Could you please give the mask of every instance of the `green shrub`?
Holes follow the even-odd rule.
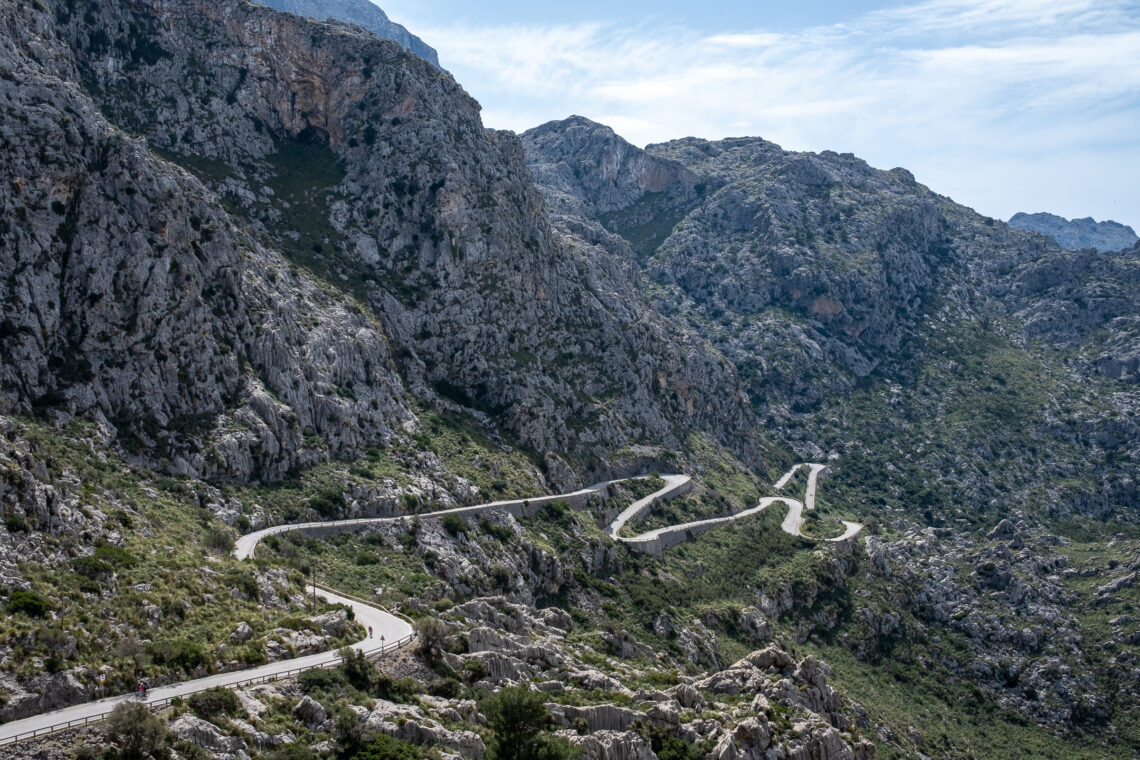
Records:
[[[355,650],[349,647],[345,647],[339,651],[342,662],[340,669],[344,674],[348,684],[359,690],[367,693],[380,674],[375,665],[359,650]]]
[[[229,689],[220,687],[215,687],[188,697],[187,704],[192,712],[198,717],[209,720],[220,715],[235,715],[241,708],[240,701],[235,693]]]
[[[128,529],[132,529],[134,526],[134,521],[131,515],[123,510],[114,510],[109,513],[109,516],[119,522],[120,525]]]
[[[29,526],[25,517],[13,513],[5,514],[4,522],[7,529],[10,533],[25,532],[29,531]]]
[[[331,489],[327,489],[319,494],[312,496],[309,501],[309,506],[321,516],[326,519],[332,519],[338,516],[342,510],[346,505],[342,491]]]
[[[331,605],[332,610],[343,610],[346,614],[347,621],[355,621],[355,610],[350,606],[340,603]]]
[[[338,691],[347,684],[347,680],[343,672],[339,669],[311,668],[300,673],[297,678],[299,685],[304,693],[325,692]]]
[[[156,664],[181,669],[188,674],[206,662],[206,658],[201,646],[196,643],[182,639],[176,640],[160,640],[148,644],[146,649]]]
[[[669,729],[644,721],[638,720],[630,728],[641,735],[651,747],[658,760],[702,760],[710,748],[704,743],[691,744],[673,735]]]
[[[494,733],[489,746],[489,756],[491,760],[568,760],[579,756],[580,752],[567,741],[548,733],[553,724],[551,713],[545,706],[546,696],[540,692],[533,692],[525,687],[508,687],[495,694],[489,695],[480,700],[479,709],[486,716],[489,727]]]
[[[417,651],[431,665],[438,663],[442,657],[444,640],[447,634],[447,628],[445,624],[433,617],[426,617],[420,619],[417,623],[418,644]]]
[[[422,748],[386,735],[381,734],[376,736],[352,755],[353,760],[420,760],[426,755]]]
[[[436,679],[431,682],[428,687],[428,693],[433,696],[445,699],[456,699],[463,693],[463,686],[461,682],[454,678],[446,678],[442,679]]]
[[[262,641],[248,643],[241,652],[240,658],[245,665],[252,667],[266,663],[268,659],[265,651],[264,644]]]
[[[307,744],[301,743],[296,743],[277,748],[265,755],[268,760],[316,760],[317,756]]]
[[[52,608],[50,602],[42,596],[34,592],[26,591],[13,591],[10,597],[6,609],[9,614],[24,613],[32,617],[45,617]]]
[[[225,584],[240,591],[248,598],[256,601],[259,597],[259,590],[256,579],[252,573],[240,570],[235,570],[227,573],[222,577]]]
[[[208,528],[205,533],[204,540],[205,545],[212,550],[220,554],[228,554],[233,551],[235,543],[231,531],[227,528],[215,525]]]
[[[94,579],[101,575],[110,574],[114,569],[110,563],[92,556],[74,558],[71,563],[72,568],[75,573],[89,579]]]
[[[411,678],[394,679],[380,671],[373,681],[369,694],[374,697],[394,702],[408,702],[420,692],[421,683]]]
[[[309,631],[316,634],[321,634],[322,630],[319,624],[313,621],[303,617],[294,615],[283,618],[279,621],[278,626],[296,631]]]
[[[558,500],[545,504],[539,511],[538,516],[542,521],[564,526],[568,523],[571,513],[569,505],[564,500]]]
[[[167,742],[167,731],[163,723],[144,705],[132,701],[117,705],[104,723],[105,738],[118,746],[118,757],[124,760],[141,760],[152,755],[164,747]]]
[[[454,514],[447,514],[442,519],[442,523],[443,527],[447,533],[453,536],[457,536],[461,534],[466,534],[467,530],[467,521],[463,518]]]
[[[492,537],[501,542],[506,542],[510,540],[514,537],[514,533],[509,526],[495,524],[485,517],[479,520],[479,528],[481,532]]]
[[[123,548],[109,544],[102,544],[97,547],[93,555],[96,560],[100,560],[106,562],[116,568],[130,568],[136,566],[139,562],[138,558]]]
[[[488,671],[484,663],[479,660],[468,660],[464,665],[464,676],[469,683],[473,683],[487,677]]]

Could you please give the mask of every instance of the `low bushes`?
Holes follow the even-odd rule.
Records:
[[[235,715],[241,708],[240,701],[234,692],[226,688],[216,687],[190,696],[187,700],[187,704],[191,711],[198,717],[209,720],[220,715]]]
[[[6,611],[10,614],[24,613],[32,617],[42,618],[46,616],[52,608],[50,602],[42,596],[36,593],[28,591],[13,591],[6,606]]]

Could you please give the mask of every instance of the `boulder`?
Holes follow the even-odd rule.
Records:
[[[254,635],[254,630],[248,623],[243,621],[238,626],[230,636],[230,641],[236,643],[241,644],[250,640]]]
[[[741,660],[733,664],[732,668],[754,667],[763,670],[772,670],[781,672],[790,671],[795,665],[794,659],[787,653],[773,646],[751,653]]]
[[[317,616],[308,618],[308,620],[317,624],[325,635],[332,638],[340,638],[348,634],[351,629],[351,624],[347,617],[347,613],[343,610],[336,610]]]
[[[547,705],[556,725],[563,728],[574,728],[580,721],[585,723],[590,733],[601,731],[626,731],[632,723],[643,718],[639,711],[607,704],[586,706],[581,707],[551,703]]]
[[[636,732],[614,731],[600,731],[581,736],[574,731],[562,730],[557,733],[572,744],[580,748],[583,760],[656,760],[656,756],[647,741]]]
[[[1125,576],[1116,579],[1098,588],[1097,592],[1099,596],[1104,596],[1115,593],[1135,585],[1138,575],[1136,571]]]
[[[689,684],[679,684],[669,690],[669,695],[673,698],[683,707],[687,709],[702,709],[705,705],[705,700],[702,694],[693,686]]]
[[[293,713],[300,719],[311,729],[315,730],[324,724],[328,721],[328,714],[326,709],[322,705],[306,695],[294,706]]]
[[[573,623],[572,618],[568,612],[556,607],[551,607],[538,610],[538,618],[547,626],[567,633],[572,627]]]
[[[652,648],[637,641],[625,630],[618,633],[601,632],[600,636],[607,645],[611,653],[623,659],[652,658],[655,653]]]
[[[242,739],[224,734],[219,728],[208,722],[186,713],[169,725],[170,732],[180,740],[187,741],[215,754],[244,755],[245,745]]]

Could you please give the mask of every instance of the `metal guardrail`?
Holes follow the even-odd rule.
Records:
[[[395,617],[400,618],[406,622],[414,628],[416,623],[412,618],[400,612],[395,611],[376,601],[368,600],[330,587],[324,584],[310,580],[310,585],[338,596],[352,600],[364,605],[378,609]]]
[[[417,517],[442,517],[450,513],[465,513],[478,514],[488,510],[594,493],[610,483],[637,478],[622,478],[595,485],[572,493],[534,499],[510,500],[466,507],[461,507],[414,515],[404,515],[387,518],[358,518],[343,520],[278,525],[266,530],[263,536],[278,535],[289,531],[319,528],[346,527],[383,521],[405,519]],[[154,710],[169,706],[173,700],[196,694],[211,688],[230,688],[255,685],[281,680],[313,668],[330,669],[337,666],[340,662],[329,662],[305,668],[297,668],[252,679],[237,679],[194,690],[185,694],[141,703]],[[318,588],[378,609],[402,619],[414,627],[412,633],[394,642],[386,642],[376,647],[368,649],[361,647],[360,651],[369,659],[404,646],[415,640],[414,621],[404,614],[390,610],[376,602],[362,599],[317,583],[311,583]],[[0,747],[103,721],[112,711],[113,707],[96,715],[64,722],[18,734],[0,740]],[[114,703],[116,707],[132,698],[128,696]],[[625,539],[632,544],[640,541]]]
[[[181,699],[214,688],[237,688],[274,682],[288,678],[310,669],[331,669],[341,665],[339,660],[301,668],[296,668],[255,678],[235,678],[234,680],[202,687],[184,694],[152,701],[148,700],[139,702],[154,711],[171,705],[174,699]],[[1,747],[61,732],[69,729],[101,722],[118,706],[133,700],[130,695],[126,695],[110,708],[96,715],[59,723],[43,728],[17,734],[0,740]],[[366,649],[362,647],[360,651],[370,659],[387,652],[398,649],[412,642],[416,636],[414,632],[393,642],[386,642],[378,646]],[[318,585],[318,587],[336,594],[373,607],[384,608],[377,604]],[[411,618],[385,609],[385,611],[402,618],[411,623]]]

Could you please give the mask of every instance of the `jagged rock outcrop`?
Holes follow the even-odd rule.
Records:
[[[361,26],[375,33],[380,37],[398,42],[403,48],[439,67],[438,55],[436,50],[428,45],[401,25],[391,21],[382,9],[368,0],[265,0],[265,4],[276,9],[320,20],[331,18]]]
[[[612,129],[576,115],[563,121],[551,122],[526,132],[521,136],[527,150],[529,166],[546,197],[550,210],[559,214],[595,216],[625,211],[649,194],[666,206],[681,206],[694,200],[698,194],[696,187],[699,181],[695,175],[679,163],[653,156],[633,146],[614,133]]]
[[[1013,215],[1008,222],[1011,227],[1046,235],[1069,250],[1093,249],[1103,252],[1118,251],[1131,247],[1139,241],[1133,228],[1111,220],[1098,222],[1090,217],[1069,220],[1051,213],[1035,213],[1031,214],[1020,212]]]
[[[213,757],[248,758],[245,749],[245,744],[241,738],[225,735],[220,729],[209,722],[185,713],[169,725],[169,730],[177,739],[189,742],[211,752]]]

